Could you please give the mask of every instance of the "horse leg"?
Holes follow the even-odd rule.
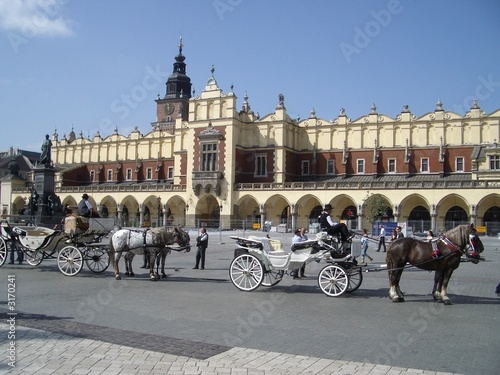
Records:
[[[454,269],[451,268],[446,271],[443,274],[442,284],[441,289],[441,297],[444,304],[445,305],[452,305],[451,301],[448,296],[447,293],[447,289],[448,283],[454,270]]]
[[[157,278],[155,274],[155,265],[156,261],[157,251],[151,249],[149,252],[150,262],[149,260],[150,270],[150,280],[152,281],[156,281],[157,279]]]
[[[404,302],[404,298],[399,286],[399,282],[402,274],[402,271],[398,265],[394,266],[392,259],[388,258],[387,263],[388,272],[390,284],[389,296],[393,302]]]
[[[121,253],[118,253],[114,255],[116,255],[113,263],[115,275],[115,279],[117,280],[121,280],[121,278],[119,268],[119,261],[121,257]]]
[[[389,286],[390,284],[389,292],[389,298],[394,302],[404,302],[403,294],[399,288],[399,280],[401,279],[401,275],[404,271],[399,270],[397,266],[395,268],[393,260],[389,258],[389,254],[387,254],[387,272],[389,275]]]
[[[126,276],[133,277],[135,276],[135,274],[132,269],[132,262],[135,256],[135,254],[131,252],[129,252],[124,256],[126,267]]]
[[[168,251],[166,250],[162,250],[161,259],[161,278],[167,278],[167,276],[165,273],[165,263],[167,255],[168,255]]]
[[[442,290],[443,276],[443,272],[440,270],[436,270],[435,273],[433,290],[432,291],[432,295],[435,301],[442,301],[442,296],[441,292]]]

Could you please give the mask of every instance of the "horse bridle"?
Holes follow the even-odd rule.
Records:
[[[448,237],[444,235],[443,235],[438,239],[441,241],[453,252],[456,253],[461,256],[463,255],[467,255],[468,251],[467,251],[469,247],[472,248],[472,252],[476,254],[476,251],[473,236],[476,236],[471,233],[468,234],[469,240],[467,245],[463,247],[457,244]]]

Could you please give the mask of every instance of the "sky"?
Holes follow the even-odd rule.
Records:
[[[352,120],[369,114],[371,105],[376,104],[377,112],[395,118],[406,104],[417,118],[435,110],[437,101],[442,100],[444,110],[465,115],[476,98],[481,109],[488,114],[500,109],[500,1],[492,0],[218,0],[0,0],[0,152],[11,147],[38,152],[46,134],[58,133],[60,139],[71,132],[92,138],[99,132],[104,138],[116,130],[127,137],[136,126],[143,135],[149,133],[156,114],[156,97],[165,95],[165,83],[171,73],[181,35],[187,71],[197,95],[201,93],[211,75],[211,66],[215,68],[214,76],[220,88],[227,93],[233,88],[240,109],[246,92],[251,109],[262,117],[275,111],[280,93],[284,95],[287,112],[291,118],[308,118],[313,108],[318,118],[331,120],[337,117],[341,107]]]

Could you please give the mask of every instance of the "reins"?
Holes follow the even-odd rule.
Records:
[[[440,255],[436,256],[417,264],[409,264],[402,267],[387,269],[384,270],[390,271],[394,271],[403,270],[407,268],[417,268],[422,265],[432,262],[441,260],[450,256],[457,255],[461,256],[467,254],[467,249],[471,246],[474,252],[475,250],[471,240],[465,246],[461,246],[455,243],[455,242],[445,235],[443,235],[436,240],[432,241],[435,242],[441,241],[451,250],[451,252],[445,255]],[[369,271],[381,271],[385,269],[375,269]],[[427,270],[430,272],[433,270]],[[433,253],[435,252],[433,249]]]

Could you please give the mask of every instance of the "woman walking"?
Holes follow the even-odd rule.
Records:
[[[361,265],[366,265],[365,260],[365,258],[368,258],[372,263],[373,259],[373,258],[367,254],[367,252],[369,244],[369,240],[367,232],[365,228],[362,230],[361,245],[362,252],[361,257]]]

